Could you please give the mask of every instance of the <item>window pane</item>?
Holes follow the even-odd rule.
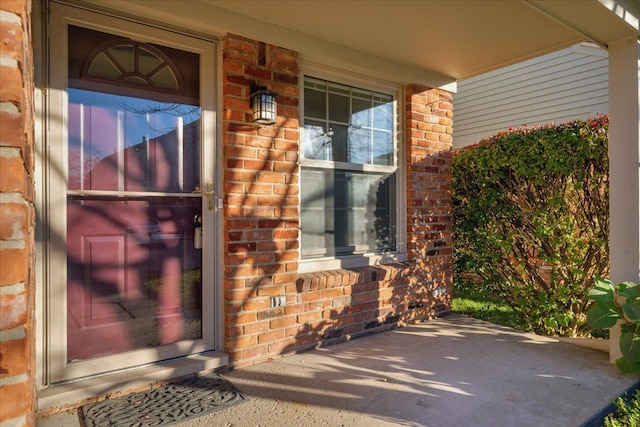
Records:
[[[316,256],[341,255],[370,252],[382,252],[395,250],[395,175],[390,175],[322,169],[303,168],[302,173],[302,196],[301,225],[303,230],[302,237],[302,256],[308,258]]]
[[[321,170],[305,169],[302,173],[302,181],[304,182],[305,192],[303,207],[307,209],[316,208],[324,209],[328,201],[331,201],[333,195],[326,193],[328,186],[325,180],[324,172]]]
[[[301,212],[301,226],[305,231],[302,236],[303,256],[323,256],[332,252],[334,247],[334,216],[325,216],[325,211],[329,210],[333,211],[334,201],[333,192],[333,184],[330,175],[326,176],[324,170],[317,170],[303,169],[301,178],[305,189]]]
[[[326,119],[326,93],[311,89],[305,88],[304,95],[304,113],[306,117],[314,118],[319,119]]]
[[[393,108],[392,99],[390,99],[384,103],[378,104],[376,103],[373,108],[373,124],[374,128],[391,130],[393,125]]]
[[[157,68],[162,64],[162,60],[153,53],[141,47],[138,50],[138,65],[140,73],[146,75],[150,73]]]
[[[334,125],[329,129],[332,133],[331,139],[332,155],[334,161],[348,162],[348,126],[342,125]]]
[[[350,114],[349,97],[341,95],[335,94],[329,94],[329,120],[344,123],[348,123],[349,121]]]
[[[381,251],[394,251],[396,248],[396,235],[397,231],[395,226],[396,222],[394,208],[396,204],[395,192],[396,184],[395,180],[397,176],[393,175],[382,177],[372,184],[375,189],[375,210],[373,213],[373,236],[377,248]]]
[[[101,52],[95,58],[93,62],[89,65],[88,73],[92,76],[113,80],[122,74],[122,73],[112,61],[105,54]]]
[[[174,74],[168,65],[159,70],[155,75],[151,76],[151,82],[158,87],[170,89],[178,89],[179,85]]]
[[[334,233],[327,229],[327,224],[325,223],[324,212],[322,209],[308,209],[302,208],[302,219],[301,223],[306,232],[302,235],[303,256],[307,257],[320,256],[324,256],[329,254],[333,254],[332,249],[334,246],[333,241]]]
[[[335,253],[341,254],[351,252],[353,249],[348,247],[349,243],[348,235],[349,231],[347,220],[348,206],[348,198],[347,179],[344,173],[340,172],[333,173],[334,184],[334,210],[325,214],[329,223],[332,216],[335,230]],[[328,176],[327,183],[330,184],[330,177]]]
[[[302,143],[303,155],[305,159],[326,160],[333,160],[331,137],[325,134],[324,123],[307,120],[304,126],[304,137]]]
[[[352,126],[357,127],[363,127],[361,126],[370,127],[371,125],[371,102],[369,101],[357,99],[353,99],[352,105],[353,109],[351,120]]]
[[[119,45],[108,48],[108,52],[115,58],[119,65],[123,68],[125,72],[135,72],[135,62],[136,62],[133,45]]]
[[[368,249],[366,234],[368,227],[366,221],[366,214],[368,194],[368,177],[364,175],[358,174],[346,173],[346,185],[348,193],[348,207],[342,217],[346,220],[344,226],[343,235],[345,240],[343,244],[345,248],[350,247],[351,251],[355,251]]]
[[[357,164],[369,164],[371,156],[371,130],[367,129],[350,127],[349,130],[349,140],[350,144],[349,149],[349,162]]]
[[[393,139],[392,132],[380,131],[373,131],[373,142],[372,146],[373,154],[373,164],[380,165],[393,165],[393,155],[394,147],[392,137]]]

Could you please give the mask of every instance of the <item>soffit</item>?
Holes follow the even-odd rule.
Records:
[[[633,20],[640,9],[638,0],[509,0],[428,0],[340,0],[192,0],[187,2],[166,0],[132,0],[112,3],[98,0],[83,0],[104,8],[117,3],[120,11],[208,34],[223,34],[228,32],[271,43],[297,51],[303,59],[340,66],[354,72],[369,70],[379,77],[397,75],[397,82],[413,82],[439,86],[564,48],[583,41],[592,41],[606,48],[611,41],[638,35],[638,29]]]
[[[450,1],[442,0],[420,1],[360,1],[356,0],[326,1],[250,0],[239,1],[225,0],[205,0],[207,3],[304,34],[420,68],[434,71],[458,79],[470,76],[562,48],[589,39],[605,46],[612,40],[632,35],[633,31],[598,1],[471,1]]]

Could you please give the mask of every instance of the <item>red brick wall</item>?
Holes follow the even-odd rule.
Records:
[[[33,425],[35,405],[34,310],[34,299],[35,289],[33,273],[34,263],[34,194],[33,171],[34,164],[33,123],[33,70],[30,20],[31,0],[1,0],[0,9],[3,13],[0,19],[0,229],[0,424],[6,422],[12,425]]]
[[[452,268],[452,209],[451,205],[452,177],[452,138],[453,114],[452,93],[417,85],[410,85],[406,87],[405,111],[406,124],[405,133],[406,137],[407,213],[407,249],[409,258],[415,260],[419,274],[416,278],[431,290],[444,288],[450,298],[453,283]]]
[[[298,170],[298,76],[297,53],[284,49],[231,35],[223,39],[224,198],[225,206],[224,237],[225,243],[225,347],[233,362],[261,359],[279,351],[287,341],[284,328],[287,311],[294,305],[298,252],[299,203]],[[278,94],[278,122],[272,126],[258,126],[251,123],[249,99],[252,84],[264,86]],[[270,310],[270,297],[274,295],[287,295],[287,307]]]
[[[398,264],[303,274],[297,273],[299,216],[298,121],[299,114],[298,59],[295,52],[229,34],[223,41],[223,95],[225,223],[224,227],[225,303],[225,348],[235,366],[258,362],[278,355],[379,330],[421,318],[427,318],[449,308],[452,282],[451,237],[451,154],[452,114],[451,93],[413,86],[407,87],[407,222],[409,262]],[[278,122],[272,126],[258,126],[251,123],[249,97],[251,84],[258,84],[278,93]],[[286,305],[270,309],[270,296],[285,296]]]

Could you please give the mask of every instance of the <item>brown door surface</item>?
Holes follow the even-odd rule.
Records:
[[[194,246],[195,220],[201,215],[202,199],[198,190],[201,178],[201,112],[198,93],[199,55],[76,26],[69,26],[69,71],[67,93],[67,186],[66,190],[67,292],[67,360],[72,361],[141,349],[147,349],[202,338],[202,250]]]

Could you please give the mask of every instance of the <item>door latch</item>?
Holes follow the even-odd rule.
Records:
[[[201,190],[199,185],[196,185],[195,190],[191,193],[197,194],[201,194],[207,198],[207,202],[208,210],[213,210],[214,204],[213,200],[214,192],[215,194],[214,189],[213,182],[209,181],[206,185],[207,189],[208,190],[204,191]]]

